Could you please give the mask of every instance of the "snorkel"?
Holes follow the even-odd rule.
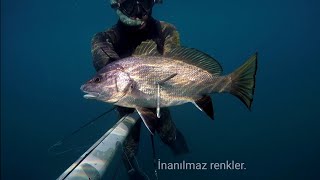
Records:
[[[121,22],[129,26],[139,26],[143,25],[144,21],[140,19],[137,18],[137,19],[130,18],[125,15],[118,9],[117,8],[116,12],[119,17]],[[113,1],[115,0],[111,0]]]
[[[116,10],[117,15],[118,15],[121,22],[129,26],[143,26],[145,22],[145,21],[150,15],[152,10],[152,6],[157,3],[162,3],[162,0],[150,0],[152,4],[152,5],[147,8],[149,9],[144,9],[144,7],[141,8],[146,12],[144,16],[140,17],[133,16],[133,15],[127,12],[125,8],[122,7],[122,4],[128,0],[110,0],[110,4],[112,8]],[[129,7],[134,7],[134,5],[139,4],[142,2],[138,0],[137,0],[135,4]]]
[[[136,18],[138,19],[134,19],[127,16],[120,11],[122,10],[119,10],[120,4],[120,2],[118,2],[122,0],[111,0],[110,1],[111,7],[114,9],[116,9],[116,12],[119,17],[120,21],[125,24],[129,26],[140,26],[144,24],[143,20]]]

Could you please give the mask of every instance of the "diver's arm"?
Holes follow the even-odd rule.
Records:
[[[113,45],[113,42],[114,40],[111,33],[108,31],[106,32],[101,32],[94,35],[91,42],[91,51],[93,58],[93,63],[94,67],[97,71],[99,70],[107,64],[111,62],[112,61],[119,59],[119,55],[115,52]]]
[[[161,23],[162,33],[165,39],[164,44],[164,52],[168,52],[171,49],[176,46],[180,46],[180,38],[179,33],[173,25],[169,23],[161,21]]]

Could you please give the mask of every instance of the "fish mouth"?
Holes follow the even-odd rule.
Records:
[[[83,96],[83,97],[87,99],[96,99],[101,95],[99,93],[87,92],[84,93],[88,93]]]
[[[84,93],[86,93],[83,97],[87,99],[98,99],[101,94],[99,93],[85,90],[85,86],[81,86],[80,90],[81,89]]]

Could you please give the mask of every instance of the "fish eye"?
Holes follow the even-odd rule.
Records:
[[[97,77],[93,79],[93,82],[96,83],[100,83],[101,81],[101,77]]]

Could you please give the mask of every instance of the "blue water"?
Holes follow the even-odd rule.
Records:
[[[154,17],[173,23],[180,32],[182,43],[187,46],[197,48],[213,56],[221,62],[225,73],[229,73],[244,62],[254,52],[259,51],[259,66],[252,112],[248,111],[240,101],[230,95],[214,95],[216,118],[212,121],[190,104],[172,108],[173,119],[186,138],[192,153],[175,158],[166,146],[156,139],[157,155],[163,162],[179,162],[183,160],[194,162],[222,162],[228,160],[234,160],[245,163],[246,170],[238,171],[234,170],[174,171],[163,170],[158,172],[160,179],[281,179],[317,179],[320,159],[320,123],[318,115],[320,95],[319,88],[320,42],[320,3],[316,0],[286,0],[274,1],[264,0],[218,1],[214,0],[194,1],[170,1],[164,0],[164,4],[154,7]],[[34,0],[2,0],[1,5],[1,179],[55,179],[83,152],[78,152],[56,157],[48,152],[48,148],[57,141],[111,106],[100,102],[83,99],[79,87],[95,73],[91,62],[90,41],[93,34],[112,26],[118,18],[108,5],[109,1],[65,0],[48,1]],[[143,128],[142,136],[144,144],[140,149],[139,159],[141,165],[147,173],[152,174],[152,160],[147,131]],[[114,115],[110,115],[105,126],[96,129],[109,129],[115,121]],[[84,137],[96,133],[94,129]]]

